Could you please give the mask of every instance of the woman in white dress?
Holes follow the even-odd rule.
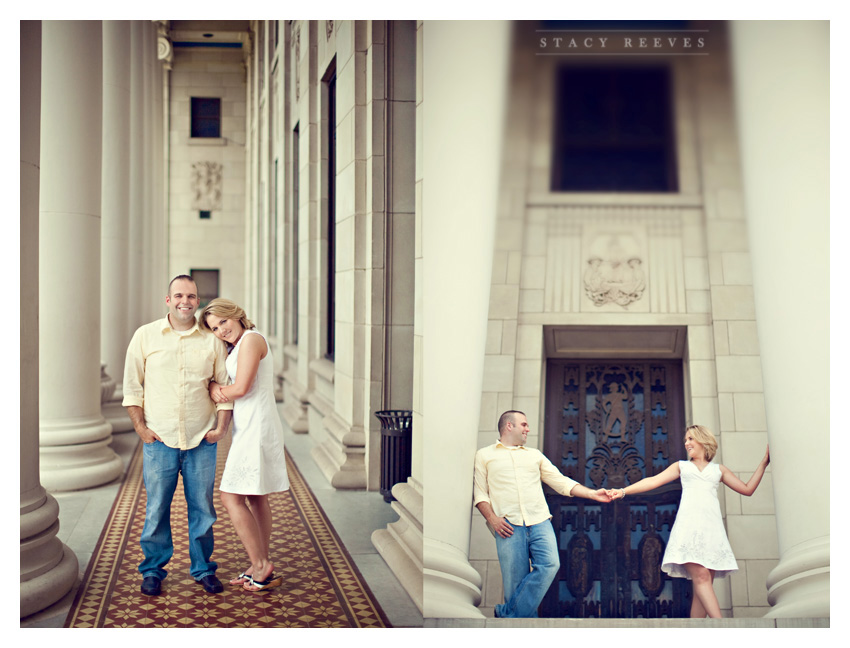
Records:
[[[230,585],[241,585],[245,590],[257,592],[279,586],[283,579],[274,575],[274,566],[268,557],[272,523],[268,494],[289,490],[283,443],[283,429],[275,406],[273,362],[267,342],[246,316],[244,310],[230,300],[219,298],[211,301],[200,313],[200,323],[228,345],[229,353],[226,364],[231,385],[210,384],[210,396],[217,403],[233,401],[233,439],[220,485],[221,499],[252,564],[231,581]]]
[[[745,483],[724,466],[713,462],[718,446],[716,439],[710,430],[699,424],[686,428],[684,443],[689,460],[674,463],[659,474],[643,479],[624,488],[606,491],[614,499],[620,499],[628,495],[651,491],[680,477],[682,484],[682,496],[674,525],[662,561],[661,569],[672,577],[688,578],[694,585],[690,618],[721,618],[722,614],[713,587],[714,577],[724,578],[729,572],[737,571],[737,565],[727,538],[721,515],[717,491],[721,482],[742,495],[749,496],[755,492],[769,463],[769,447],[751,478]]]

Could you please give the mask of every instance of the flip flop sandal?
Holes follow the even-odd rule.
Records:
[[[250,575],[246,575],[247,582],[243,584],[243,589],[250,592],[258,592],[280,586],[282,583],[282,577],[277,577],[272,573],[266,580],[262,581],[254,580]],[[258,589],[251,589],[255,587]]]
[[[236,577],[230,580],[229,583],[231,585],[240,585],[246,583],[250,577],[243,572]]]

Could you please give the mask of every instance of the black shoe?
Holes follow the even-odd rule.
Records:
[[[156,576],[145,576],[141,588],[141,593],[147,596],[158,596],[161,592],[161,579]]]
[[[208,593],[213,594],[219,593],[223,591],[223,586],[219,579],[213,574],[208,574],[196,582],[200,583]]]

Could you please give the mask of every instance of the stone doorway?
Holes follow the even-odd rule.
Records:
[[[659,472],[684,455],[681,439],[684,428],[682,360],[605,360],[550,359],[547,364],[545,431],[544,452],[563,473],[591,488],[618,488]],[[660,571],[660,562],[676,513],[680,497],[679,481],[647,494],[637,495],[606,505],[579,498],[565,498],[545,489],[560,550],[561,569],[540,607],[540,617],[646,618],[689,616],[691,587],[685,579],[671,579]]]

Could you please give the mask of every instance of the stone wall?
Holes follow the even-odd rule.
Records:
[[[233,49],[176,47],[169,77],[169,153],[168,176],[169,252],[168,265],[171,276],[187,272],[191,269],[218,269],[220,279],[219,294],[246,307],[244,254],[246,189],[246,72],[241,49]],[[191,138],[191,101],[192,97],[221,98],[221,138]],[[200,210],[212,211],[209,220],[198,217]]]

